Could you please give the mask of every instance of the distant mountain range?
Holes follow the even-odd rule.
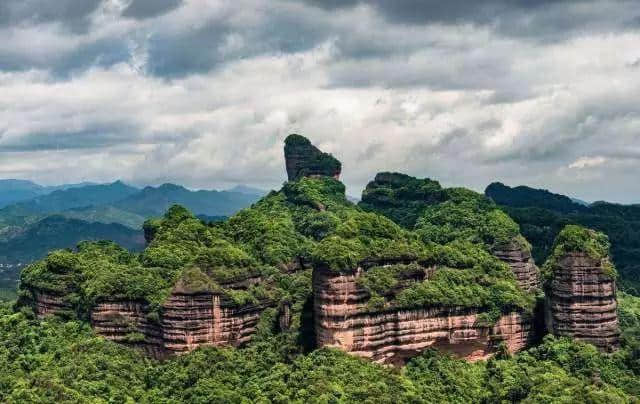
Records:
[[[27,200],[59,190],[94,185],[93,183],[85,182],[77,184],[68,184],[57,186],[42,186],[31,181],[26,180],[6,179],[0,179],[0,208],[18,202]]]
[[[185,206],[205,221],[216,221],[221,220],[250,205],[267,193],[257,188],[239,185],[227,191],[205,190],[193,191],[179,185],[165,184],[155,187],[148,186],[141,189],[118,181],[108,184],[83,183],[54,186],[42,186],[26,180],[0,180],[0,288],[7,285],[14,285],[20,268],[32,261],[40,258],[52,249],[74,247],[79,241],[106,239],[115,241],[132,250],[140,250],[144,244],[141,226],[146,219],[162,215],[173,203]]]

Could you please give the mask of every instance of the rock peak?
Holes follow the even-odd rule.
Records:
[[[289,181],[294,181],[303,177],[314,176],[329,176],[338,179],[341,172],[341,162],[335,158],[330,154],[323,152],[311,143],[306,137],[296,134],[291,134],[285,140],[284,152],[287,172]]]

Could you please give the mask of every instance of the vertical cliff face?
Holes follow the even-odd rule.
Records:
[[[331,346],[359,356],[369,358],[380,363],[402,364],[425,349],[431,347],[450,352],[459,357],[469,360],[487,359],[494,353],[500,343],[505,343],[510,352],[517,352],[529,344],[532,338],[531,319],[517,312],[502,315],[494,325],[484,325],[476,309],[460,307],[436,307],[375,311],[367,306],[368,292],[358,284],[358,278],[362,276],[363,270],[359,268],[352,273],[338,273],[320,269],[314,270],[313,283],[317,346]]]
[[[147,304],[139,301],[121,301],[115,300],[98,303],[92,310],[90,314],[91,325],[96,333],[112,341],[141,348],[155,358],[165,358],[169,353],[165,348],[162,329],[158,323],[156,318],[151,315]]]
[[[289,181],[294,181],[307,176],[329,176],[338,179],[341,172],[341,163],[330,154],[324,153],[316,147],[306,138],[300,135],[292,134],[285,141],[285,146],[284,150],[286,167]]]
[[[153,312],[148,304],[142,301],[116,300],[101,302],[95,305],[90,312],[91,324],[96,333],[112,341],[141,348],[154,357],[160,358],[191,351],[202,345],[229,346],[241,346],[249,342],[256,329],[261,313],[270,306],[269,301],[257,304],[236,305],[214,294],[208,293],[188,294],[174,292],[164,304],[160,312]],[[42,292],[35,292],[34,308],[37,316],[41,318],[51,315],[61,314],[72,309],[61,297]]]
[[[72,310],[71,304],[66,300],[64,296],[48,291],[35,289],[31,291],[32,297],[32,304],[37,317],[42,318],[48,315],[61,314]]]
[[[530,250],[525,248],[518,243],[512,242],[493,249],[492,253],[495,257],[508,264],[513,272],[520,287],[527,292],[535,291],[540,285],[540,272],[533,259]]]
[[[583,252],[569,252],[557,259],[553,276],[547,288],[546,322],[549,332],[561,336],[569,336],[579,340],[591,343],[603,350],[610,351],[617,349],[619,345],[619,328],[618,324],[615,280],[608,274],[603,266],[607,262],[601,259],[596,259]]]

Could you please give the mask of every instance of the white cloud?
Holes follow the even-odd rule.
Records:
[[[569,165],[569,168],[576,169],[592,168],[595,167],[600,166],[605,163],[606,163],[608,159],[604,157],[600,156],[596,156],[592,157],[582,157],[578,159]]]

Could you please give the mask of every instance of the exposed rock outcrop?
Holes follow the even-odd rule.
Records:
[[[173,293],[158,312],[153,312],[148,304],[140,301],[118,300],[102,302],[95,305],[90,312],[91,325],[98,334],[113,341],[141,348],[154,357],[161,358],[191,351],[202,345],[229,346],[240,346],[248,343],[255,332],[257,324],[264,309],[270,306],[269,302],[255,304],[237,305],[223,299],[218,295],[207,293],[191,294]],[[44,292],[35,292],[34,306],[36,315],[40,318],[73,310],[61,297]]]
[[[316,147],[306,138],[296,134],[291,134],[285,141],[285,145],[284,149],[286,168],[289,181],[294,181],[302,177],[309,176],[329,176],[338,179],[341,172],[341,163],[331,155],[321,151]]]
[[[96,333],[110,340],[120,343],[141,348],[155,358],[165,358],[168,354],[164,342],[162,329],[156,318],[150,315],[149,308],[146,303],[137,301],[110,301],[97,304],[92,310],[90,314],[91,325]]]
[[[378,311],[371,310],[367,305],[368,292],[356,282],[364,271],[360,267],[352,273],[340,273],[319,269],[314,270],[313,283],[317,346],[331,346],[382,363],[400,364],[429,347],[445,350],[468,360],[486,359],[494,353],[500,343],[504,342],[510,352],[516,352],[526,347],[532,338],[531,318],[516,312],[504,315],[493,325],[484,325],[476,309],[457,307],[435,307]]]
[[[492,253],[495,257],[508,264],[513,272],[520,287],[527,292],[531,292],[537,289],[540,285],[540,272],[533,259],[530,251],[515,241],[508,244],[493,249]]]
[[[72,310],[72,307],[70,303],[66,301],[65,297],[48,291],[38,290],[32,290],[32,302],[36,315],[40,318],[54,314],[63,314]]]
[[[596,259],[583,252],[570,252],[557,259],[556,266],[551,280],[547,288],[546,303],[546,322],[549,332],[561,336],[569,336],[579,340],[591,343],[603,350],[610,351],[617,349],[619,345],[619,330],[617,314],[616,288],[614,279],[605,273],[603,266],[607,261],[600,259]]]

